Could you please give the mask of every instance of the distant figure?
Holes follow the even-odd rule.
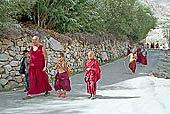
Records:
[[[42,45],[41,46],[39,42],[39,38],[38,36],[34,36],[32,39],[33,46],[31,46],[30,53],[30,65],[28,73],[30,84],[29,89],[27,93],[27,96],[22,99],[28,99],[32,98],[32,94],[38,94],[43,93],[45,92],[44,96],[48,96],[50,93],[48,92],[52,90],[52,89],[48,81],[48,76],[46,72],[47,70],[48,59],[46,50]]]
[[[149,48],[149,43],[147,43],[147,48]]]
[[[156,46],[157,50],[159,47],[159,43],[157,43]]]
[[[152,48],[156,47],[154,46],[154,42],[151,43],[151,48]]]
[[[55,83],[54,87],[58,94],[58,98],[59,97],[63,96],[63,98],[66,98],[66,91],[70,91],[71,89],[70,83],[68,70],[68,66],[65,60],[64,59],[64,55],[63,53],[59,53],[58,56],[58,61],[55,65],[54,69],[57,69],[57,73],[55,79]]]
[[[85,76],[86,74],[85,79],[86,84],[87,82],[87,91],[90,95],[88,98],[92,100],[96,98],[96,94],[97,82],[100,78],[100,72],[101,72],[98,62],[97,62],[95,58],[94,60],[94,52],[89,52],[88,55],[89,60],[86,61],[85,68]]]
[[[144,68],[147,64],[147,50],[144,46],[141,51],[142,55],[141,53],[142,57],[141,55],[141,63]]]
[[[140,45],[137,50],[137,58],[136,62],[141,63],[141,45]]]
[[[137,57],[135,49],[134,50],[133,48],[132,53],[131,53],[123,60],[126,60],[129,56],[129,68],[131,69],[132,73],[135,73],[136,69],[136,63]]]
[[[127,50],[127,54],[128,56],[131,52],[131,46],[129,44]]]

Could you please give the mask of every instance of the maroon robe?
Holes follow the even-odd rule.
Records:
[[[129,63],[129,67],[134,74],[136,70],[136,60],[133,60],[133,61]],[[135,54],[134,52],[133,57]]]
[[[141,52],[146,54],[142,54],[141,58],[141,62],[143,65],[147,65],[147,52],[144,50],[146,49],[142,50],[145,52]]]
[[[96,83],[100,78],[100,72],[101,72],[98,62],[94,59],[90,60],[88,60],[86,61],[85,72],[85,76],[86,74],[85,80],[87,84],[87,92],[90,94],[96,95],[96,87],[97,87]],[[91,68],[92,69],[88,71],[87,68]]]
[[[44,92],[51,91],[52,89],[48,81],[48,76],[44,70],[43,72],[43,69],[45,65],[45,61],[44,57],[42,53],[42,47],[43,47],[41,44],[35,52],[33,51],[33,47],[31,47],[30,54],[30,65],[28,74],[29,78],[30,85],[29,90],[27,94],[39,94]]]
[[[141,55],[142,57],[141,52],[141,48],[138,48],[137,51],[137,61],[135,61],[141,63]]]
[[[54,87],[56,91],[63,89],[63,90],[70,91],[71,89],[69,77],[67,73],[68,72],[63,72],[65,73],[57,73],[55,79],[55,83]]]

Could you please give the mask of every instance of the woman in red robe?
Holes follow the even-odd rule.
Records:
[[[49,95],[49,91],[53,90],[52,89],[48,81],[48,76],[46,72],[47,70],[47,54],[45,48],[41,45],[39,43],[39,37],[35,36],[34,36],[32,40],[32,41],[34,45],[32,47],[31,45],[30,54],[30,65],[28,73],[30,84],[29,89],[27,93],[27,96],[24,98],[22,99],[28,99],[32,98],[32,94],[38,94],[43,93],[45,92],[44,96],[48,96]]]
[[[89,60],[86,61],[85,70],[85,76],[86,74],[85,79],[86,84],[87,82],[87,92],[91,95],[88,97],[92,100],[96,98],[96,94],[97,82],[100,78],[100,73],[101,71],[98,63],[94,58],[94,54],[93,52],[89,52],[88,55]]]
[[[147,65],[147,50],[144,48],[146,47],[144,47],[141,52],[142,54],[141,58],[141,62],[143,67]]]

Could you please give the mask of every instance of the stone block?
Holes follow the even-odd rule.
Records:
[[[24,45],[23,46],[23,41],[18,41],[17,44],[18,46],[23,47]]]
[[[5,73],[5,69],[4,68],[0,68],[0,74],[4,74]]]
[[[5,39],[3,39],[3,44],[6,45],[10,46],[14,45],[12,41],[11,43],[11,40]]]
[[[16,51],[13,51],[9,50],[9,55],[13,57],[16,56]]]
[[[16,61],[11,61],[10,63],[11,67],[15,67],[19,65],[17,64],[20,62]]]
[[[14,81],[9,81],[11,82],[8,82],[9,87],[12,88],[16,88],[18,85],[18,83]]]
[[[9,56],[6,54],[0,54],[0,62],[4,62],[8,61]]]
[[[5,85],[8,83],[8,80],[4,79],[0,79],[0,84],[4,86]]]
[[[21,83],[23,81],[22,77],[17,77],[14,79],[17,83]]]
[[[6,79],[9,75],[10,74],[2,74],[1,77],[2,75],[2,79]]]
[[[50,39],[48,41],[49,47],[52,48],[52,49],[57,51],[58,50],[64,50],[64,47],[59,43],[61,42],[59,42],[52,37],[50,37]]]

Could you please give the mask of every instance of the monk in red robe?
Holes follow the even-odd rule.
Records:
[[[87,82],[87,91],[90,95],[88,98],[92,100],[96,98],[96,94],[97,82],[100,78],[100,73],[101,71],[98,63],[94,58],[94,54],[93,52],[89,52],[88,55],[89,60],[86,61],[85,70],[85,76],[86,74],[85,79],[86,84]]]
[[[144,46],[143,49],[141,51],[142,54],[141,59],[141,63],[144,68],[147,64],[147,51]]]
[[[52,90],[52,89],[48,81],[48,76],[46,72],[47,70],[48,59],[46,50],[43,46],[39,44],[39,38],[38,36],[34,36],[32,39],[33,46],[31,46],[30,53],[30,65],[28,73],[29,77],[30,85],[29,89],[27,93],[27,96],[24,98],[22,99],[28,99],[32,98],[32,94],[38,94],[43,93],[45,92],[44,96],[48,96],[50,93],[48,92]]]
[[[132,73],[135,73],[136,69],[136,63],[137,57],[135,49],[134,50],[133,48],[132,53],[129,54],[125,59],[125,61],[128,57],[129,59],[129,68],[131,69]]]
[[[139,48],[137,50],[137,58],[136,62],[142,63],[141,62],[141,55],[142,57],[141,52],[141,46],[139,46]]]

